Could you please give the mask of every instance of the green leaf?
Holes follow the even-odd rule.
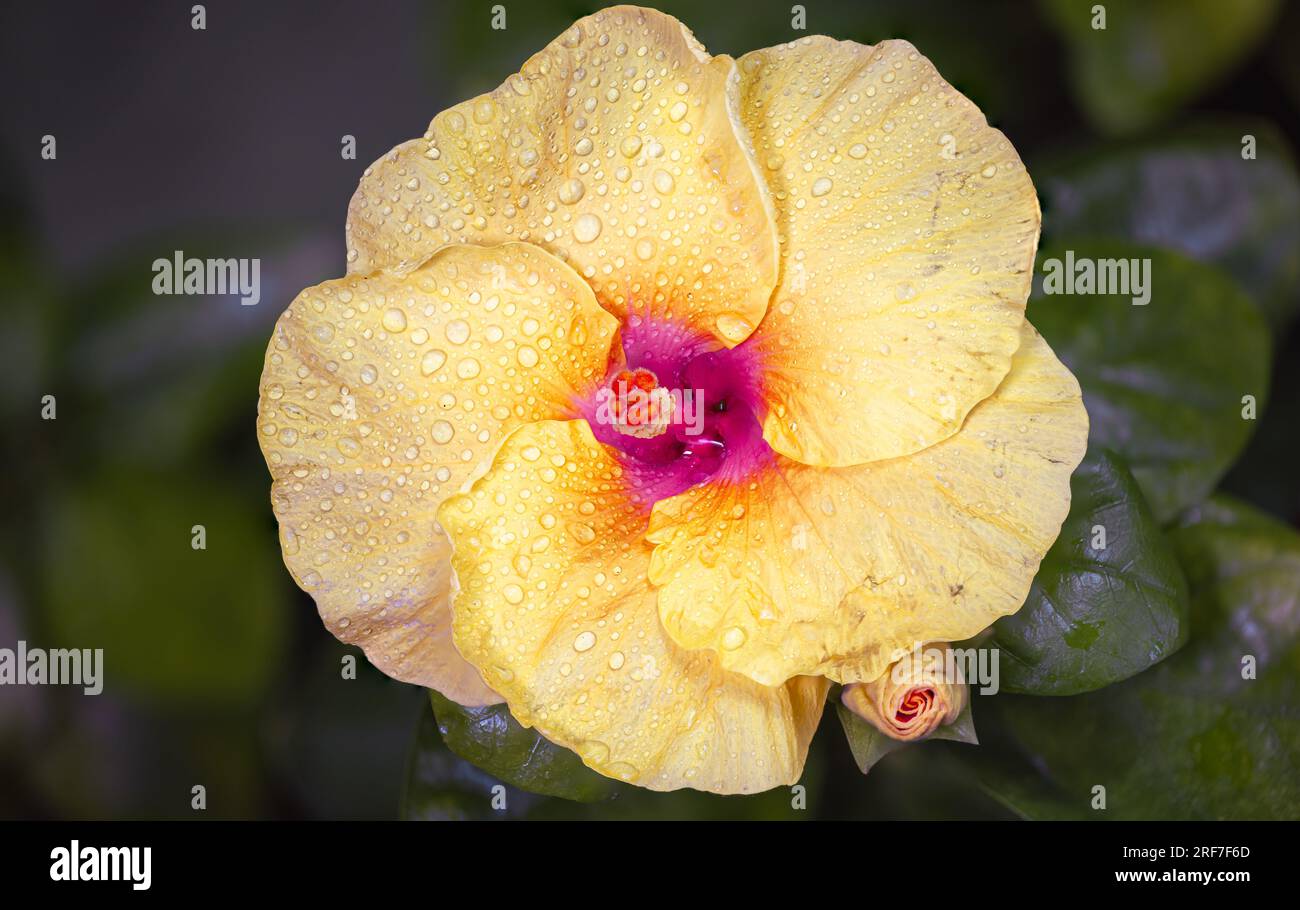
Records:
[[[1110,818],[1300,818],[1300,686],[1300,535],[1248,506],[1220,496],[1189,512],[1172,535],[1193,589],[1193,639],[1180,653],[1137,677],[1095,693],[1060,700],[1005,696],[992,699],[996,725],[1008,730],[1029,761],[1048,778],[1043,787],[1058,798],[1021,801],[1021,810],[1040,818],[1082,814]],[[1089,809],[1095,786],[1105,787],[1106,809]],[[1244,658],[1254,658],[1256,678],[1246,678]]]
[[[104,688],[117,695],[124,687],[159,702],[193,707],[195,703],[247,705],[257,700],[280,665],[285,629],[284,575],[273,530],[258,510],[245,508],[243,491],[211,471],[192,474],[131,471],[100,474],[56,494],[42,539],[43,607],[49,646],[104,649]],[[193,549],[193,526],[204,525],[206,549]]]
[[[400,803],[400,818],[404,820],[457,820],[522,817],[539,798],[507,787],[504,792],[493,792],[493,788],[500,786],[498,780],[459,757],[448,749],[439,730],[432,702],[424,698],[414,737],[408,755]]]
[[[1295,292],[1300,279],[1300,177],[1285,141],[1278,130],[1266,121],[1244,119],[1196,126],[1125,147],[1095,149],[1036,172],[1036,181],[1043,199],[1045,240],[1050,243],[1061,237],[1104,236],[1173,249],[1199,261],[1220,266],[1257,302],[1275,328],[1288,323],[1300,298]],[[1256,158],[1243,159],[1244,136],[1254,136]]]
[[[1267,393],[1271,344],[1268,329],[1250,299],[1220,271],[1169,251],[1108,240],[1082,239],[1059,242],[1042,250],[1028,317],[1080,381],[1090,422],[1090,445],[1112,449],[1123,456],[1160,522],[1166,522],[1183,509],[1204,499],[1242,450],[1255,424],[1242,418],[1243,396],[1252,394],[1261,405]],[[1134,294],[1046,295],[1044,267],[1053,260],[1067,265],[1072,251],[1075,263],[1082,259],[1149,259],[1149,304],[1133,305]]]
[[[1069,695],[1094,690],[1134,675],[1178,650],[1187,639],[1189,601],[1184,577],[1171,544],[1162,531],[1131,474],[1118,457],[1106,451],[1090,453],[1071,479],[1071,509],[1059,536],[1044,558],[1024,606],[1014,615],[996,621],[988,646],[1001,649],[999,684],[1003,691],[1043,695]]]
[[[843,705],[839,698],[834,698],[838,718],[843,728],[855,761],[863,775],[868,773],[876,763],[889,754],[914,743],[896,740],[886,735]],[[971,744],[978,744],[973,718],[970,697],[955,720],[940,727],[924,741],[932,739],[956,741]]]
[[[613,791],[614,782],[584,765],[575,753],[550,742],[533,729],[525,728],[516,721],[504,704],[481,707],[464,707],[431,690],[430,696],[442,738],[453,752],[507,784],[529,792],[584,802],[606,799]]]
[[[1278,0],[1147,0],[1141,3],[1105,4],[1105,28],[1095,28],[1095,0],[1043,0],[1044,11],[1070,50],[1070,77],[1080,102],[1092,121],[1106,131],[1116,133],[1134,132],[1161,120],[1216,83],[1247,55],[1271,24],[1279,6]]]

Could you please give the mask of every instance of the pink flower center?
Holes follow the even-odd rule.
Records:
[[[895,716],[895,721],[901,726],[906,726],[929,711],[934,703],[935,695],[934,690],[930,688],[917,688],[909,691],[900,704]]]
[[[640,438],[652,438],[665,432],[680,407],[669,389],[659,385],[657,376],[647,368],[618,371],[608,386],[608,412],[614,426],[619,432]]]
[[[678,323],[631,316],[621,330],[621,358],[615,356],[608,376],[596,392],[578,405],[579,415],[587,419],[598,441],[619,451],[634,497],[648,506],[704,481],[737,482],[747,479],[773,456],[762,436],[759,399],[760,364],[754,350],[745,345],[732,349],[719,348],[713,338],[698,335]]]

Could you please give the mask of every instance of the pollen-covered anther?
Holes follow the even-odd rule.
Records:
[[[632,370],[623,370],[615,375],[608,388],[612,424],[619,433],[640,438],[652,438],[662,435],[668,428],[675,412],[675,403],[669,390],[659,385],[657,376],[648,369],[639,368]]]

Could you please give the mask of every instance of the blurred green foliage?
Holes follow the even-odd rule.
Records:
[[[116,472],[89,476],[84,483],[57,492],[45,524],[42,594],[49,634],[55,641],[90,642],[104,649],[112,680],[144,698],[182,705],[251,704],[265,690],[275,670],[284,639],[283,584],[275,536],[242,502],[241,490],[224,480],[196,478],[179,472]],[[204,549],[193,548],[196,533],[203,536]]]
[[[1090,444],[1109,448],[1123,456],[1159,520],[1167,521],[1184,509],[1206,497],[1243,449],[1257,422],[1243,419],[1244,396],[1252,395],[1261,409],[1267,395],[1272,339],[1265,321],[1247,295],[1224,272],[1171,251],[1110,239],[1076,238],[1056,241],[1040,250],[1038,272],[1027,315],[1081,384],[1090,424]],[[1150,303],[1136,306],[1131,292],[1047,295],[1041,278],[1045,263],[1053,260],[1067,267],[1070,253],[1077,259],[1149,262]]]
[[[1285,140],[1274,125],[1254,118],[1216,116],[1139,140],[1092,147],[1066,155],[1034,173],[1044,207],[1044,241],[1049,244],[1077,237],[1124,238],[1144,245],[1164,247],[1221,268],[1246,291],[1276,329],[1287,328],[1300,301],[1295,291],[1300,280],[1300,177]],[[1248,167],[1242,153],[1254,153]]]
[[[1092,0],[1044,0],[1042,8],[1069,48],[1072,81],[1087,114],[1101,129],[1116,133],[1128,133],[1157,125],[1243,60],[1271,24],[1279,9],[1279,0],[1152,0],[1123,4],[1099,4]]]

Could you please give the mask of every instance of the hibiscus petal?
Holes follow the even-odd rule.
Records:
[[[1032,183],[1011,144],[907,42],[890,40],[873,47],[818,36],[742,57],[742,110],[776,204],[783,268],[771,308],[752,340],[767,360],[765,437],[775,450],[808,464],[843,466],[909,454],[954,434],[973,406],[993,392],[1009,369],[1028,295],[1041,215]]]
[[[447,501],[438,514],[453,543],[453,563],[460,589],[455,602],[455,638],[458,648],[482,670],[488,685],[505,697],[515,718],[580,755],[596,771],[659,791],[684,787],[720,792],[754,792],[797,781],[826,696],[826,680],[802,678],[771,688],[722,670],[713,653],[682,651],[663,632],[646,572],[650,547],[642,540],[646,514],[627,497],[622,469],[612,451],[597,442],[585,420],[543,422],[520,428],[503,446],[492,468],[467,493]]]
[[[645,315],[672,316],[733,346],[746,338],[762,318],[777,275],[777,247],[770,200],[757,172],[737,111],[739,84],[734,60],[726,56],[710,57],[680,21],[652,10],[618,6],[580,20],[496,90],[435,116],[425,136],[398,146],[368,169],[348,209],[349,271],[412,269],[443,244],[517,239],[539,244],[569,262],[592,284],[602,305],[621,317],[630,309]]]
[[[1057,535],[1070,506],[1069,478],[1086,448],[1087,420],[1077,382],[1027,321],[1009,374],[994,394],[974,408],[957,435],[911,456],[846,468],[817,468],[777,456],[773,465],[743,484],[702,486],[656,504],[647,539],[657,545],[649,568],[665,630],[682,648],[714,650],[725,667],[771,686],[797,674],[823,674],[841,683],[879,678],[898,648],[910,649],[915,642],[965,639],[1021,607],[1042,557]]]
[[[489,463],[506,434],[522,423],[568,413],[572,397],[601,377],[617,325],[571,268],[538,248],[514,242],[497,247],[449,246],[406,277],[382,273],[333,280],[302,292],[281,317],[267,352],[259,402],[260,440],[273,477],[272,502],[280,522],[284,558],[297,583],[312,595],[328,628],[342,641],[360,645],[374,665],[398,679],[430,687],[465,705],[500,701],[452,647],[450,636],[448,544],[435,522],[435,509]]]

